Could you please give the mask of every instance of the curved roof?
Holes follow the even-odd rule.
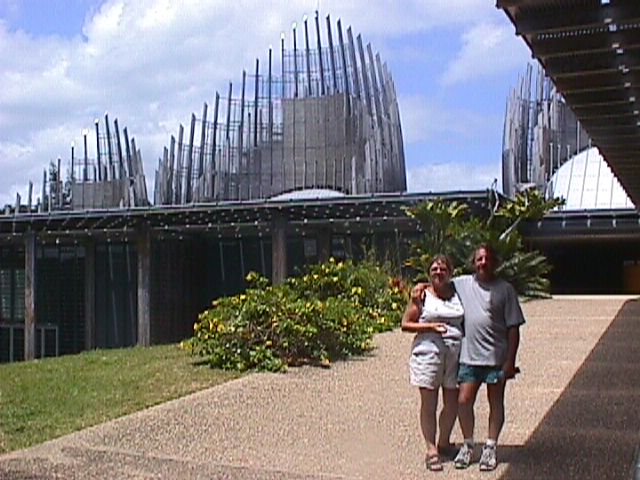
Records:
[[[547,198],[558,197],[565,199],[565,205],[560,209],[565,210],[606,209],[614,209],[635,208],[635,207],[618,180],[596,147],[591,147],[574,156],[566,162],[554,173],[547,187]]]
[[[315,189],[306,189],[294,190],[271,197],[270,200],[297,200],[320,199],[328,198],[345,197],[344,193],[335,190],[329,189],[313,188]]]

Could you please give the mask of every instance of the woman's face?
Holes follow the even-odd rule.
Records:
[[[429,274],[432,285],[435,287],[449,283],[451,276],[451,272],[445,261],[437,260],[430,265]]]

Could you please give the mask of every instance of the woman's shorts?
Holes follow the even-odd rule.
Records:
[[[453,389],[457,388],[457,380],[458,362],[460,351],[460,342],[443,343],[437,348],[433,348],[428,351],[412,354],[409,362],[410,378],[410,383],[415,386],[431,389],[435,390],[441,386],[448,389]]]
[[[460,384],[465,383],[477,383],[496,384],[503,380],[504,373],[501,367],[493,366],[478,366],[461,363],[460,362],[458,374],[458,381]]]

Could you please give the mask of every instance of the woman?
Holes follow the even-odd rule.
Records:
[[[445,255],[436,255],[429,266],[430,283],[424,291],[415,287],[402,319],[402,330],[416,333],[412,346],[411,358],[409,363],[411,384],[418,386],[421,398],[420,420],[421,428],[426,444],[426,468],[431,471],[443,471],[440,453],[450,455],[453,449],[450,443],[450,435],[457,416],[457,375],[459,354],[462,335],[463,307],[451,281],[453,269],[451,262]],[[440,386],[443,390],[443,408],[439,418],[439,429],[438,442],[436,445],[436,413]]]

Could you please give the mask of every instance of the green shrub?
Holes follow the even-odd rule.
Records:
[[[468,205],[456,201],[446,202],[442,199],[426,201],[407,209],[408,215],[416,219],[423,234],[421,238],[411,243],[411,257],[405,261],[405,266],[413,272],[416,279],[426,278],[433,255],[440,253],[446,253],[453,261],[456,275],[473,272],[470,258],[478,244],[486,242],[492,245],[503,262],[498,269],[498,274],[513,285],[519,295],[529,298],[549,297],[549,282],[547,276],[551,268],[545,257],[537,251],[527,249],[517,228],[524,221],[540,219],[547,212],[563,202],[557,199],[546,200],[538,190],[530,189],[517,194],[513,200],[499,202],[495,196],[490,197],[489,204],[490,209],[486,219],[471,215]]]
[[[194,336],[182,345],[203,358],[214,367],[242,371],[250,369],[280,371],[291,365],[306,363],[328,365],[334,360],[366,352],[372,348],[373,333],[388,330],[398,325],[406,300],[406,294],[401,281],[392,279],[385,269],[369,260],[356,264],[350,261],[340,262],[331,259],[327,262],[310,266],[300,277],[290,277],[283,285],[271,286],[267,279],[255,273],[247,275],[248,288],[244,293],[215,300],[211,308],[201,313],[194,327]]]

